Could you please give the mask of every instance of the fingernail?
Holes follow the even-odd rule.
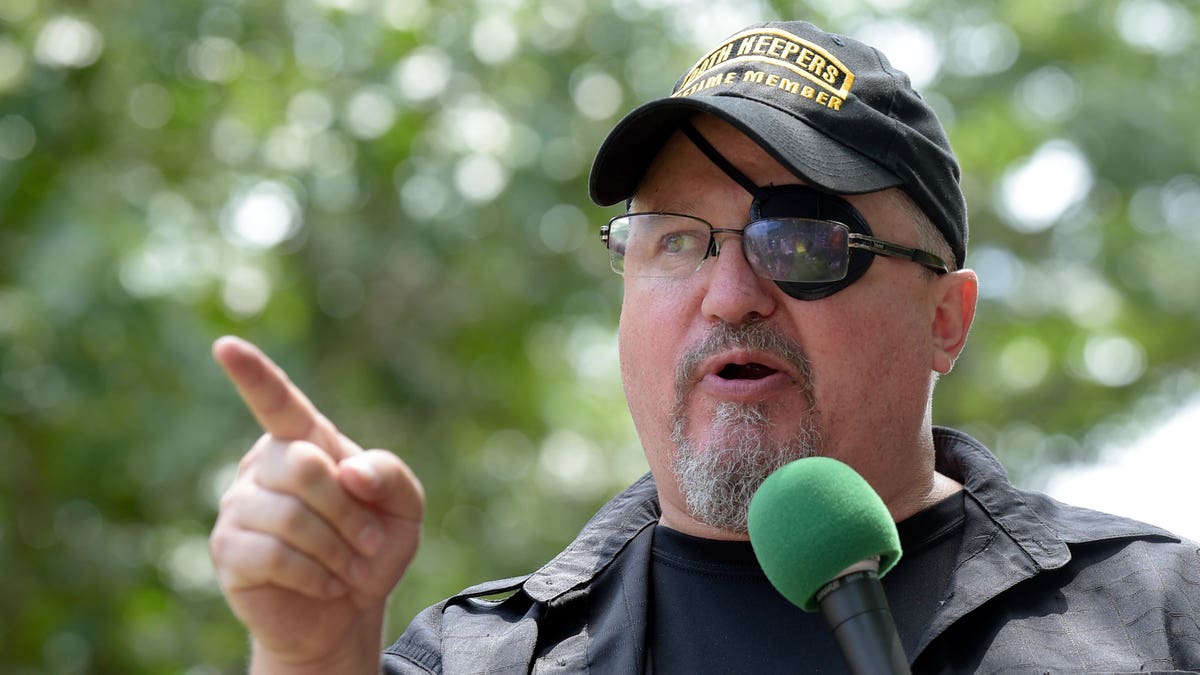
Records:
[[[381,529],[377,526],[372,524],[363,528],[358,537],[358,543],[360,550],[368,555],[374,554],[379,548],[383,541],[383,535]]]
[[[356,583],[361,583],[367,580],[370,574],[369,564],[362,558],[355,557],[352,561],[349,568],[350,579]]]

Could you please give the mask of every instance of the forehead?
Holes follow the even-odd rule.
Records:
[[[695,215],[706,219],[721,218],[743,222],[747,219],[752,196],[711,161],[682,133],[676,132],[653,160],[631,202],[631,211],[667,211]],[[804,185],[806,181],[792,173],[750,138],[719,118],[702,113],[691,120],[695,128],[721,155],[759,186]],[[840,195],[859,210],[877,236],[894,235],[902,242],[911,239],[907,233],[915,231],[905,197],[898,189],[891,189],[858,195]]]
[[[690,122],[701,137],[700,142],[707,141],[720,156],[757,185],[786,184],[803,184],[803,180],[788,170],[751,139],[729,124],[708,114],[694,116]],[[645,192],[646,188],[663,181],[670,182],[672,178],[686,182],[724,179],[733,182],[729,176],[702,152],[700,148],[681,131],[677,131],[668,140],[652,161],[639,187],[639,195]]]

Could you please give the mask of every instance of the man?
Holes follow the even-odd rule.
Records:
[[[822,620],[788,605],[766,582],[746,541],[746,505],[763,478],[793,459],[822,454],[848,463],[872,485],[897,523],[905,555],[884,581],[905,651],[916,671],[1200,669],[1200,549],[1152,526],[1066,506],[1011,486],[995,459],[971,437],[931,425],[931,400],[936,377],[950,371],[968,336],[978,291],[975,274],[963,268],[968,229],[956,162],[933,112],[875,49],[800,22],[752,26],[717,45],[680,79],[673,96],[632,111],[606,139],[592,171],[592,197],[604,205],[626,200],[629,213],[613,220],[602,233],[626,287],[620,325],[621,376],[651,473],[608,503],[559,556],[529,576],[479,585],[424,611],[382,656],[388,672],[747,672],[845,670],[845,663]],[[385,599],[415,552],[423,507],[422,487],[399,458],[379,450],[363,451],[334,428],[264,355],[243,341],[224,337],[213,349],[267,433],[246,456],[211,536],[213,555],[230,606],[252,632],[254,672],[374,672],[379,666],[378,645]]]

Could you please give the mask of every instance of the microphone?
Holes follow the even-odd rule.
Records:
[[[752,548],[770,583],[788,600],[807,612],[822,610],[852,673],[911,673],[879,580],[902,556],[896,526],[880,497],[860,475],[843,462],[825,457],[810,457],[792,462],[771,474],[758,489],[749,506],[748,525]]]

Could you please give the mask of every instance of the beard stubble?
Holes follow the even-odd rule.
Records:
[[[673,462],[674,474],[691,516],[701,523],[730,532],[746,533],[749,502],[763,481],[774,471],[795,460],[820,454],[820,429],[815,407],[810,363],[800,346],[773,329],[763,319],[735,325],[720,323],[702,341],[685,352],[677,367],[675,382],[676,397],[671,412],[671,436],[676,452]],[[712,354],[736,348],[771,354],[792,365],[806,406],[799,423],[780,438],[773,438],[775,415],[785,410],[782,403],[719,401],[709,421],[709,438],[701,443],[688,431],[691,423],[704,421],[690,419],[686,413],[686,402],[696,383],[698,366]]]

